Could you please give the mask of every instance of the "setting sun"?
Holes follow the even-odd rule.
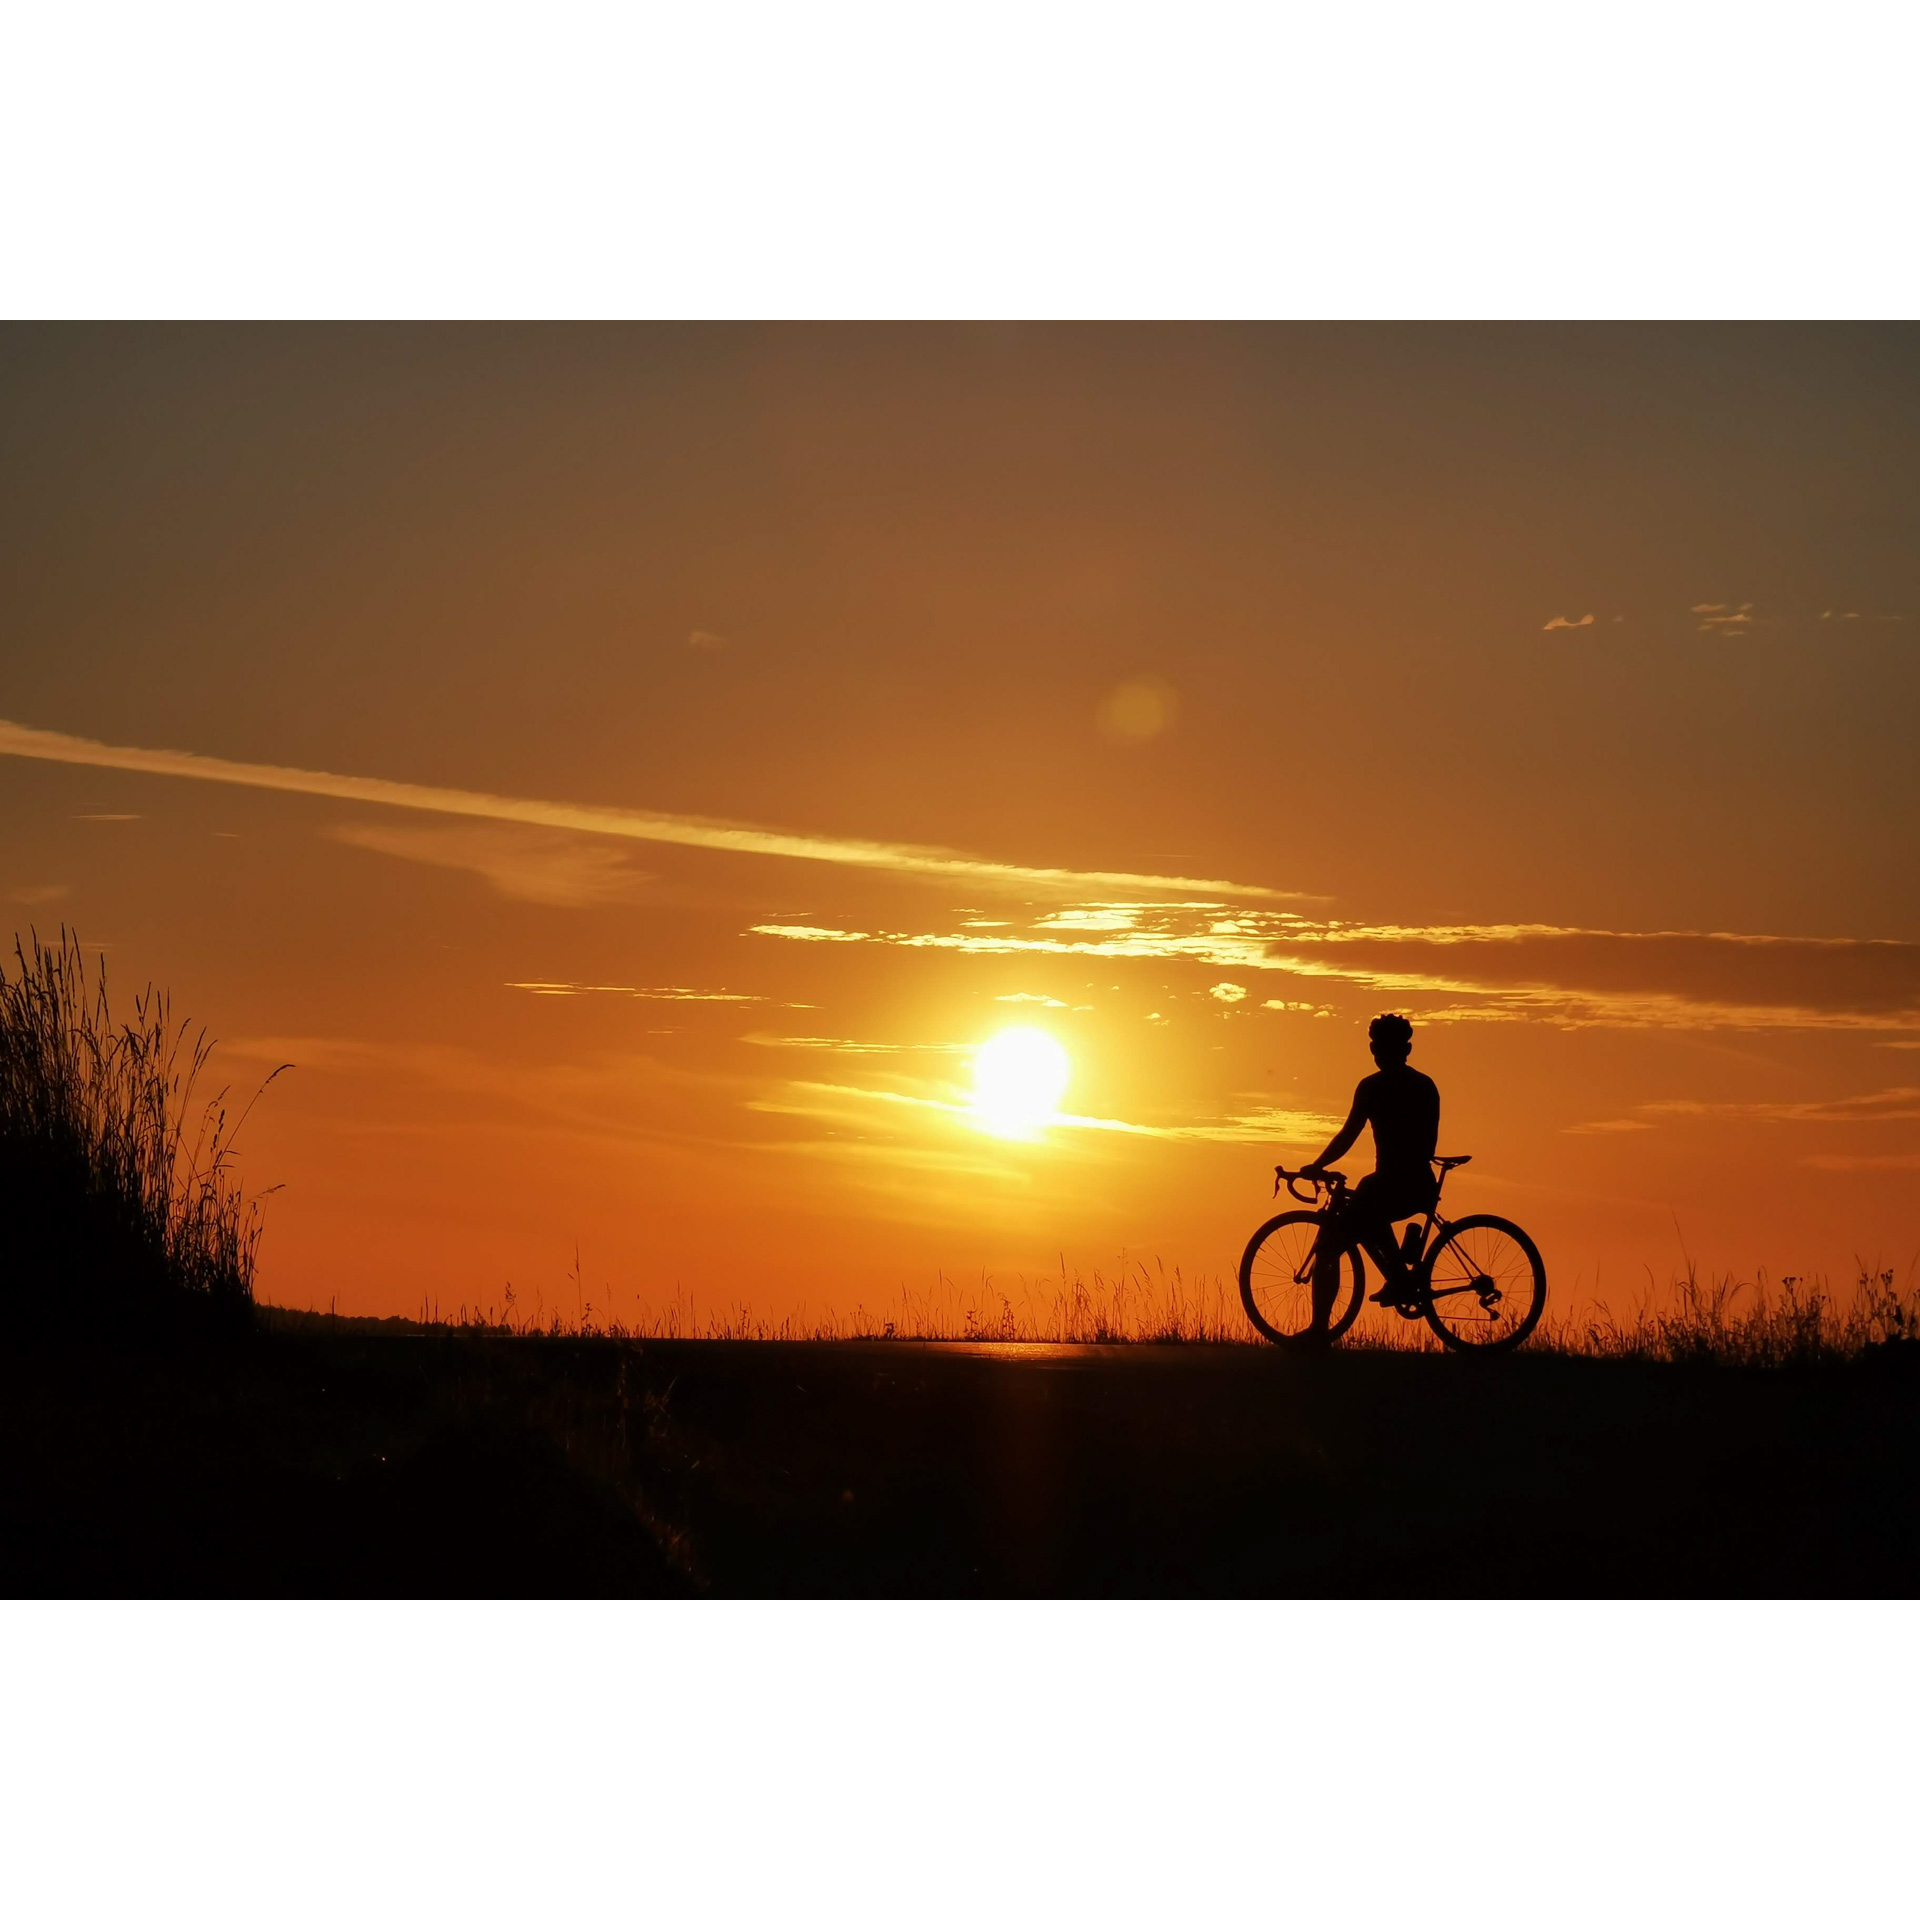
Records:
[[[1071,1066],[1065,1050],[1048,1034],[1035,1028],[1006,1028],[977,1049],[974,1060],[974,1114],[987,1130],[1004,1135],[1027,1134],[1051,1121],[1070,1078]]]

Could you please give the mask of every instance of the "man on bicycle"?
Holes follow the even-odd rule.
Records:
[[[1437,1145],[1440,1094],[1433,1080],[1407,1064],[1412,1042],[1412,1023],[1398,1014],[1384,1014],[1371,1021],[1369,1045],[1378,1070],[1358,1083],[1350,1114],[1335,1137],[1304,1172],[1319,1173],[1354,1146],[1365,1126],[1372,1124],[1376,1161],[1374,1172],[1358,1181],[1341,1221],[1346,1240],[1367,1249],[1386,1282],[1373,1300],[1386,1306],[1413,1305],[1417,1288],[1397,1245],[1393,1229],[1398,1220],[1431,1210],[1438,1198],[1431,1162]],[[1329,1265],[1326,1279],[1331,1282],[1344,1247],[1322,1247],[1319,1262]],[[1316,1272],[1315,1295],[1322,1295],[1321,1276]]]

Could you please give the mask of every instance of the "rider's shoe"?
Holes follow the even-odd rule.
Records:
[[[1390,1279],[1370,1297],[1373,1302],[1390,1308],[1414,1307],[1420,1303],[1419,1291],[1411,1279]]]

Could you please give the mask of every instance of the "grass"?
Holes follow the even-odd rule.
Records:
[[[904,1288],[892,1307],[806,1310],[771,1317],[739,1304],[701,1311],[694,1296],[677,1291],[672,1302],[629,1321],[592,1312],[523,1311],[510,1288],[503,1307],[483,1315],[464,1308],[449,1318],[427,1311],[412,1328],[541,1339],[804,1341],[882,1340],[1030,1344],[1261,1345],[1230,1283],[1123,1257],[1113,1280],[1061,1270],[1057,1281],[1001,1287],[986,1275],[969,1288],[943,1277],[926,1293]],[[1823,1278],[1788,1277],[1779,1283],[1702,1275],[1691,1265],[1685,1275],[1647,1291],[1624,1313],[1598,1303],[1547,1315],[1522,1350],[1563,1355],[1701,1365],[1765,1367],[1846,1361],[1894,1347],[1920,1353],[1920,1288],[1899,1283],[1894,1272],[1862,1269],[1849,1287],[1836,1288]],[[1345,1349],[1438,1352],[1440,1346],[1423,1323],[1368,1309],[1341,1344]]]
[[[976,1341],[1015,1344],[1261,1344],[1243,1315],[1235,1288],[1216,1279],[1189,1279],[1182,1271],[1121,1256],[1112,1282],[1096,1270],[1089,1279],[1062,1266],[1058,1282],[1035,1283],[1022,1277],[1015,1294],[984,1274],[974,1287],[962,1286],[943,1275],[923,1293],[903,1286],[897,1300],[878,1312],[867,1307],[806,1309],[772,1317],[740,1303],[700,1309],[696,1296],[677,1287],[673,1300],[629,1320],[595,1312],[589,1300],[571,1317],[539,1301],[531,1310],[510,1286],[500,1307],[484,1312],[463,1307],[446,1317],[424,1302],[419,1326],[441,1331],[537,1338],[752,1341],[908,1340],[926,1342]],[[302,1324],[328,1317],[301,1315]]]
[[[151,986],[136,998],[130,1020],[116,1020],[110,1007],[104,957],[90,972],[78,938],[64,927],[56,945],[15,941],[13,970],[0,963],[0,1277],[13,1326],[122,1331],[190,1321],[242,1326],[250,1320],[261,1223],[259,1200],[245,1200],[235,1173],[235,1134],[223,1092],[196,1109],[195,1090],[212,1051],[205,1034],[173,1018],[168,997]]]
[[[1752,1282],[1736,1282],[1730,1275],[1702,1279],[1691,1261],[1685,1277],[1671,1283],[1664,1304],[1647,1295],[1624,1319],[1603,1307],[1590,1307],[1578,1322],[1566,1321],[1542,1329],[1535,1339],[1558,1351],[1671,1362],[1772,1366],[1857,1358],[1872,1350],[1905,1346],[1920,1339],[1920,1291],[1898,1285],[1894,1271],[1862,1268],[1844,1295],[1821,1278],[1784,1277],[1776,1292],[1763,1275]]]

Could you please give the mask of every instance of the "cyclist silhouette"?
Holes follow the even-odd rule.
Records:
[[[1347,1244],[1362,1245],[1374,1260],[1386,1282],[1374,1300],[1389,1307],[1413,1302],[1417,1286],[1396,1243],[1393,1226],[1400,1219],[1427,1212],[1436,1204],[1437,1190],[1431,1162],[1437,1145],[1441,1095],[1434,1081],[1408,1064],[1412,1041],[1412,1023],[1398,1014],[1384,1014],[1371,1021],[1368,1043],[1378,1070],[1358,1083],[1349,1115],[1332,1141],[1304,1172],[1317,1173],[1346,1154],[1370,1123],[1374,1139],[1376,1169],[1357,1183],[1342,1222]],[[1316,1274],[1315,1294],[1330,1300],[1343,1245],[1323,1246],[1319,1258],[1327,1275]]]

